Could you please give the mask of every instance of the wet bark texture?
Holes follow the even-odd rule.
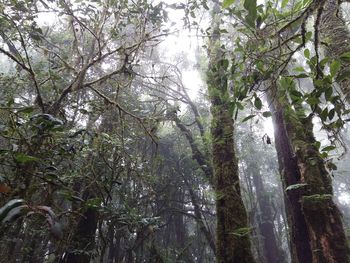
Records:
[[[324,161],[320,156],[313,133],[312,117],[306,117],[301,106],[296,104],[293,110],[285,97],[277,93],[277,97],[274,99],[272,104],[276,137],[276,147],[279,157],[279,161],[287,199],[287,212],[291,235],[292,258],[294,262],[305,263],[309,262],[316,263],[341,263],[349,262],[349,252],[344,232],[340,213],[332,199],[332,186],[330,177],[324,165]]]
[[[214,36],[211,45],[209,68],[207,74],[208,90],[211,103],[212,122],[211,124],[212,146],[213,163],[214,179],[216,195],[217,231],[216,257],[218,263],[250,263],[254,261],[251,251],[249,234],[250,230],[248,225],[247,216],[241,195],[239,182],[238,169],[238,165],[234,149],[234,145],[233,134],[234,130],[232,113],[229,110],[229,97],[226,74],[227,66],[217,40]],[[219,30],[214,30],[213,35],[219,37]]]
[[[300,175],[295,157],[287,133],[283,113],[283,108],[276,98],[273,98],[270,94],[270,109],[272,113],[275,137],[275,143],[283,187],[285,189],[292,185],[298,184],[300,181]],[[301,205],[299,201],[301,198],[301,193],[298,191],[288,192],[284,191],[285,197],[285,202],[287,218],[289,230],[291,254],[292,262],[299,263],[304,263],[311,262],[312,255],[311,254],[311,248],[309,242],[309,238],[305,219],[302,212]]]

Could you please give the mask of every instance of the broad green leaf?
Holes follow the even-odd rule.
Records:
[[[305,71],[304,67],[300,66],[296,67],[293,69],[293,70],[297,72],[305,72]]]
[[[260,98],[258,97],[256,97],[254,102],[254,106],[259,110],[261,110],[262,106],[262,102]]]
[[[290,93],[291,95],[297,98],[302,98],[303,96],[304,95],[300,92],[296,90],[291,90]]]
[[[282,0],[281,8],[287,7],[285,6],[288,4],[289,0]]]
[[[304,55],[308,60],[310,57],[310,50],[309,49],[305,49],[304,51]]]
[[[248,121],[250,119],[251,119],[257,115],[252,114],[254,115],[250,115],[246,117],[242,120],[242,123]]]
[[[327,159],[328,157],[328,153],[326,152],[322,152],[321,154],[320,152],[320,157],[323,159]]]
[[[23,153],[17,153],[17,155],[16,153],[14,157],[16,161],[16,162],[24,164],[25,163],[36,162],[40,160],[39,158],[27,155]]]
[[[326,120],[328,116],[328,108],[326,108],[321,112],[320,117],[322,121],[326,121]]]
[[[309,97],[307,100],[307,102],[311,105],[318,105],[316,104],[320,103],[319,99],[315,97]]]
[[[255,27],[255,21],[257,17],[257,0],[245,0],[244,3],[244,8],[248,11],[248,15],[246,17],[246,21],[251,27]]]
[[[249,234],[251,230],[251,228],[247,227],[243,227],[245,228],[240,228],[233,231],[228,234],[230,234],[241,237],[244,236],[249,235]]]
[[[325,94],[324,94],[326,101],[329,101],[331,98],[333,94],[333,89],[331,85],[330,87],[329,87],[325,90]]]
[[[321,67],[324,67],[330,60],[331,59],[327,57],[323,59],[319,62],[319,63]]]
[[[343,62],[350,63],[350,52],[347,52],[343,53],[340,57],[340,58]]]
[[[236,102],[237,107],[239,110],[243,110],[244,108],[244,107],[240,102]]]
[[[261,114],[266,118],[272,116],[272,113],[270,111],[266,111]]]
[[[336,81],[339,82],[343,80],[348,79],[350,76],[350,70],[346,70],[342,72],[337,76]]]
[[[223,8],[227,8],[235,2],[235,0],[224,0],[222,6]]]
[[[331,151],[335,149],[336,149],[336,147],[332,145],[324,147],[321,151],[327,151],[325,152]]]
[[[308,74],[302,73],[303,74],[294,75],[295,78],[307,78],[310,76]]]
[[[312,31],[311,33],[310,31],[306,33],[305,36],[305,40],[306,42],[310,40],[312,37]]]
[[[279,82],[279,84],[281,88],[281,89],[285,91],[289,89],[289,88],[294,86],[294,83],[292,79],[288,77],[282,77]]]
[[[332,77],[333,77],[337,74],[341,67],[341,63],[337,60],[335,60],[331,63],[330,68],[330,73]]]
[[[232,101],[232,102],[229,103],[229,109],[230,115],[233,115],[233,113],[236,107],[236,103]]]

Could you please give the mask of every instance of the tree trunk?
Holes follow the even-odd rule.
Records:
[[[216,195],[217,231],[216,257],[218,263],[247,263],[254,262],[251,250],[250,235],[246,211],[242,200],[239,182],[238,169],[238,165],[234,149],[234,141],[233,137],[234,129],[232,112],[229,111],[230,97],[227,82],[227,65],[220,47],[219,39],[220,33],[218,26],[215,26],[210,45],[212,49],[210,53],[209,68],[207,74],[207,80],[209,95],[211,103],[212,122],[211,127],[214,180]]]
[[[287,218],[289,230],[291,254],[292,262],[299,263],[303,263],[312,262],[311,248],[309,242],[309,238],[305,219],[302,212],[300,201],[301,196],[299,191],[287,192],[285,191],[289,186],[297,184],[300,182],[300,174],[285,126],[285,122],[283,112],[283,108],[277,98],[270,98],[270,109],[272,113],[272,117],[274,126],[275,140],[275,144],[278,157],[279,169],[281,174],[285,197],[285,202]]]
[[[69,249],[64,258],[63,263],[89,263],[93,255],[93,250],[95,247],[95,235],[97,227],[98,217],[98,213],[97,209],[93,207],[88,207],[80,218],[76,227],[72,240],[72,245]],[[88,194],[88,199],[95,196],[92,194]]]
[[[215,242],[211,233],[208,227],[206,226],[205,221],[202,214],[196,194],[193,190],[191,186],[188,182],[185,176],[184,175],[184,180],[189,192],[192,204],[194,208],[194,214],[196,219],[195,219],[199,229],[203,234],[209,246],[212,250],[215,255],[216,250],[215,246]]]
[[[292,258],[293,262],[306,263],[310,262],[315,263],[342,263],[349,262],[348,255],[348,249],[341,219],[340,213],[332,199],[332,187],[330,178],[317,148],[313,134],[312,118],[303,116],[301,107],[295,106],[298,111],[297,115],[295,111],[289,104],[285,97],[277,93],[277,98],[273,99],[271,105],[275,129],[275,135],[276,147],[279,158],[279,162],[286,195],[286,205],[291,237]]]
[[[252,159],[247,162],[248,169],[251,173],[255,189],[255,193],[257,201],[259,208],[258,216],[257,220],[261,237],[262,237],[263,251],[265,262],[270,263],[280,263],[285,262],[285,256],[282,249],[278,246],[276,237],[275,232],[274,222],[272,209],[272,205],[264,187],[262,177],[255,161]],[[252,142],[254,142],[254,137],[250,136]],[[259,156],[252,156],[253,158]]]

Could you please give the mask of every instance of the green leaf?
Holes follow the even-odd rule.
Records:
[[[235,0],[224,0],[222,6],[223,8],[227,8],[235,2]]]
[[[332,86],[331,86],[327,88],[324,93],[326,94],[324,94],[326,101],[329,101],[331,98],[333,94],[333,90]]]
[[[272,116],[272,113],[270,111],[266,111],[262,113],[263,117],[267,118],[268,117]]]
[[[259,110],[261,110],[262,106],[262,102],[260,98],[258,97],[256,97],[254,102],[254,106]]]
[[[322,68],[328,63],[330,59],[327,57],[323,59],[319,62],[319,63]]]
[[[247,227],[242,227],[244,228],[240,228],[235,230],[231,232],[230,233],[230,234],[241,237],[244,236],[246,236],[250,234],[251,230],[251,228]]]
[[[339,61],[335,60],[331,63],[330,68],[330,73],[333,78],[336,74],[337,74],[341,67],[341,63]]]
[[[347,52],[343,53],[340,57],[340,58],[343,62],[350,63],[350,52]]]
[[[15,157],[16,162],[24,164],[25,163],[36,162],[40,160],[39,158],[31,156],[21,153],[16,153],[14,159]]]
[[[291,89],[290,94],[296,98],[302,98],[303,96],[304,95],[300,92],[296,90],[292,90]]]
[[[338,75],[336,79],[337,82],[339,82],[343,80],[348,79],[350,76],[350,70],[344,70],[346,71],[342,71],[341,74]]]
[[[233,113],[236,107],[236,103],[233,101],[229,103],[229,109],[230,115],[233,115]]]
[[[331,151],[335,149],[336,149],[336,147],[332,145],[324,147],[321,151],[327,151],[325,152]]]
[[[250,119],[251,119],[257,115],[252,114],[254,115],[250,115],[246,117],[242,120],[242,123],[248,121]]]
[[[322,121],[326,121],[326,120],[328,116],[328,108],[326,108],[321,112],[320,117]]]
[[[303,74],[294,75],[295,78],[307,78],[310,76],[307,74],[301,73]]]
[[[305,72],[305,71],[304,67],[300,66],[296,67],[293,69],[293,70],[297,72]]]
[[[244,107],[240,102],[236,102],[237,107],[239,110],[243,110],[244,108]]]
[[[294,85],[294,83],[292,79],[288,77],[282,77],[279,82],[279,86],[281,87],[281,90],[285,91],[287,90]]]
[[[305,49],[304,51],[304,55],[308,60],[310,57],[310,50],[309,49]]]
[[[36,109],[32,106],[27,106],[29,107],[25,107],[23,108],[18,110],[19,113],[22,113],[27,114],[31,113]]]
[[[282,8],[286,7],[287,3],[288,5],[289,0],[282,0],[281,8],[284,9]]]
[[[307,100],[307,102],[311,105],[316,105],[320,102],[318,98],[314,97],[309,97]]]
[[[245,0],[243,5],[246,10],[248,11],[248,15],[246,17],[246,21],[251,27],[255,27],[255,21],[257,17],[257,0]]]

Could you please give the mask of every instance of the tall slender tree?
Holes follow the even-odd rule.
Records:
[[[229,111],[230,97],[227,74],[228,63],[221,46],[219,25],[220,17],[213,15],[213,30],[210,38],[209,65],[207,72],[207,81],[209,97],[211,104],[211,110],[212,118],[211,127],[213,166],[215,191],[216,192],[217,238],[216,244],[217,250],[216,257],[218,263],[249,263],[254,262],[252,254],[249,233],[250,231],[247,218],[247,214],[242,199],[238,171],[238,163],[236,158],[234,141],[233,137],[234,131],[233,113]],[[217,6],[214,6],[214,13],[218,10]]]

